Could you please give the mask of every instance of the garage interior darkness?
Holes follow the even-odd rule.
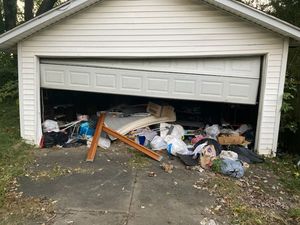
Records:
[[[161,98],[156,98],[122,95],[112,94],[96,93],[77,91],[60,90],[41,88],[41,103],[42,121],[49,119],[67,122],[76,120],[76,114],[86,114],[90,116],[96,115],[96,112],[104,110],[108,110],[119,105],[125,104],[130,105],[146,104],[149,102],[165,105],[170,105],[174,107],[177,119],[175,123],[180,124],[186,129],[197,129],[201,126],[216,124],[221,125],[225,123],[230,124],[231,127],[236,129],[242,124],[251,124],[254,132],[256,129],[258,113],[258,104],[254,105],[241,104],[223,103],[188,100],[180,100]],[[250,147],[254,146],[253,142]]]

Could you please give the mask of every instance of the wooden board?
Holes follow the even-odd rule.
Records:
[[[102,131],[106,132],[107,134],[119,139],[123,142],[129,145],[137,150],[142,152],[144,153],[153,159],[158,160],[156,161],[161,161],[163,157],[155,152],[143,146],[138,144],[125,136],[109,128],[104,125],[105,113],[101,113],[101,114],[98,120],[94,136],[90,147],[88,152],[86,161],[91,162],[93,162],[96,154],[98,141],[100,137]]]
[[[95,161],[94,160],[97,148],[99,139],[102,131],[102,129],[104,125],[105,114],[103,113],[102,112],[99,118],[97,123],[96,128],[92,141],[91,145],[88,152],[86,161],[91,162]]]

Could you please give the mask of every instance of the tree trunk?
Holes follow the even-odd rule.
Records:
[[[0,34],[4,33],[5,31],[4,14],[3,16],[3,5],[1,1],[0,2]]]
[[[36,14],[37,16],[43,14],[43,13],[48,11],[53,8],[56,2],[58,2],[58,0],[43,0]]]
[[[33,0],[25,0],[25,4],[24,15],[25,21],[27,21],[33,18],[34,17],[33,12]]]
[[[3,0],[4,17],[5,21],[5,30],[7,31],[15,27],[16,26],[17,16],[17,0]]]

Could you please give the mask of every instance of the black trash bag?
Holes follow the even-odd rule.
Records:
[[[187,166],[194,166],[199,165],[199,157],[198,157],[194,159],[193,156],[194,155],[182,155],[177,153],[177,155],[183,163]]]
[[[230,150],[237,153],[238,155],[239,160],[243,161],[249,164],[259,163],[263,163],[265,161],[264,158],[256,154],[256,153],[249,149],[244,147],[235,145],[230,147]]]
[[[44,133],[44,142],[43,147],[48,148],[50,148],[57,145],[63,146],[68,140],[68,134],[67,134],[63,132],[46,132],[48,133]]]

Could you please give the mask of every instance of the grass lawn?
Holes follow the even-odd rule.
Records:
[[[224,215],[228,215],[231,224],[246,225],[296,225],[300,224],[300,171],[295,164],[295,157],[291,156],[286,156],[281,158],[266,159],[266,163],[255,165],[251,165],[245,176],[240,179],[234,179],[219,175],[212,177],[210,180],[206,181],[206,185],[213,195],[217,196],[216,207],[216,214]]]
[[[19,133],[19,117],[18,106],[16,101],[10,101],[8,102],[0,103],[0,208],[5,204],[5,197],[7,193],[11,183],[13,183],[16,177],[23,174],[25,170],[25,166],[32,161],[33,157],[32,151],[33,147],[29,145],[24,143],[21,139]]]

